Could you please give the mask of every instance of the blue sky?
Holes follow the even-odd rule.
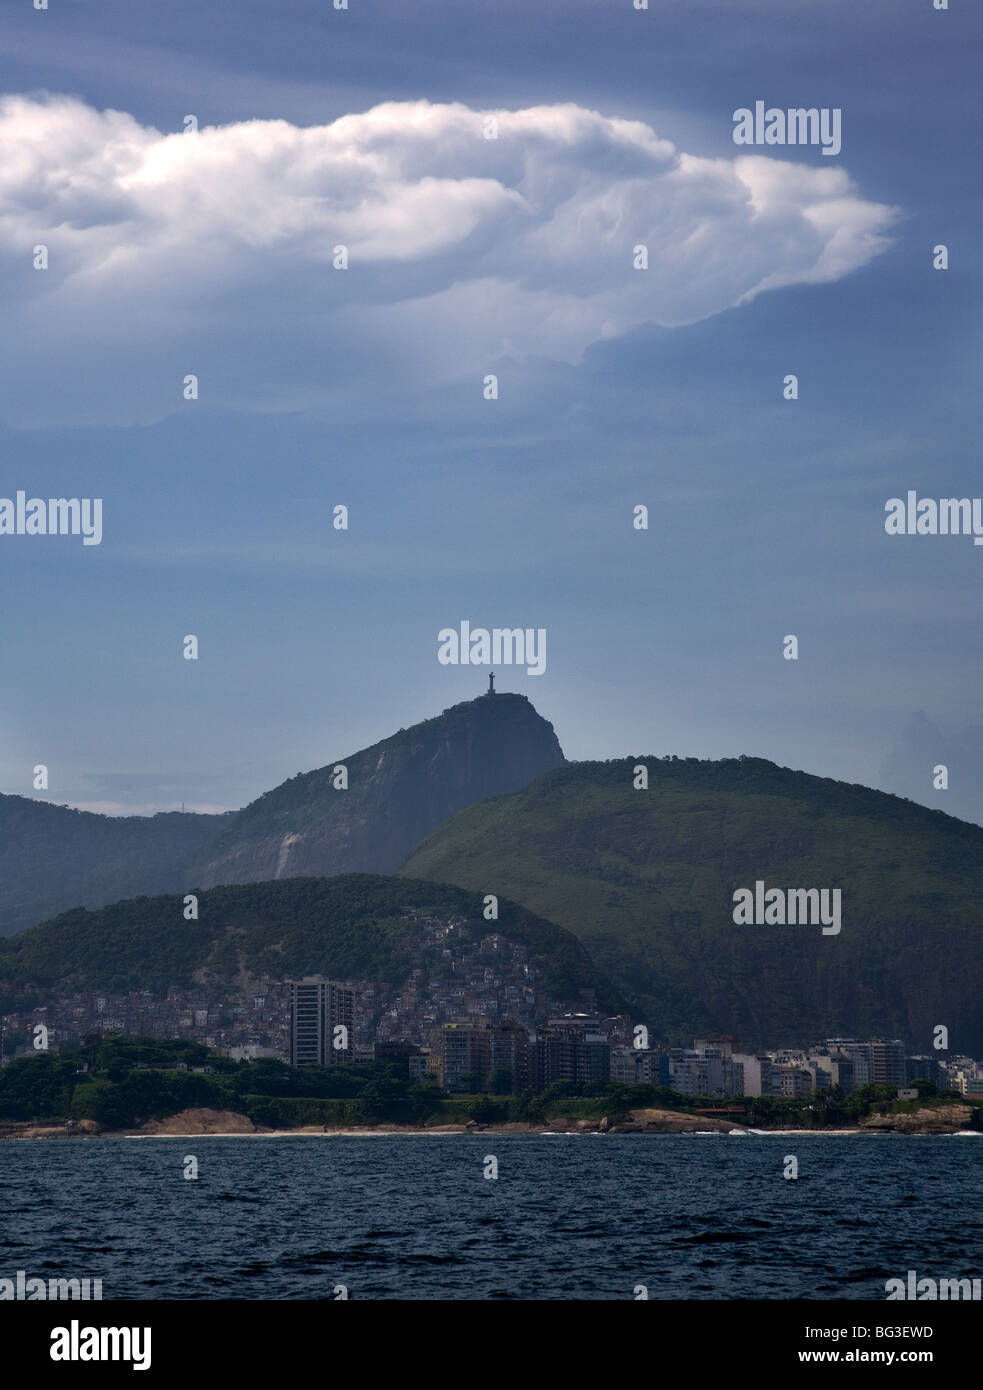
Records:
[[[755,754],[810,771],[899,791],[949,812],[983,820],[979,549],[967,537],[886,537],[883,503],[911,488],[930,497],[978,495],[980,129],[975,62],[983,19],[962,0],[940,14],[928,0],[865,4],[701,3],[452,4],[238,4],[128,4],[52,2],[47,13],[18,6],[1,38],[10,169],[0,181],[0,273],[9,309],[0,398],[1,495],[102,496],[104,542],[0,535],[5,671],[0,688],[0,789],[31,796],[34,764],[50,767],[49,799],[119,812],[237,807],[293,773],[326,763],[486,688],[486,672],[437,664],[437,630],[460,623],[547,628],[547,673],[500,670],[496,685],[526,694],[554,725],[568,757]],[[842,108],[843,150],[735,147],[732,112],[755,103]],[[637,225],[653,243],[649,272],[630,269]],[[503,115],[499,142],[482,141],[476,125],[488,110]],[[348,237],[352,268],[332,270],[330,247]],[[932,765],[949,760],[950,791],[932,791]],[[32,270],[35,242],[50,244],[51,269]],[[499,375],[500,400],[482,399],[484,372]],[[184,634],[199,635],[200,661],[182,660]],[[351,508],[348,533],[330,525],[336,502]],[[950,270],[932,270],[934,244],[950,246]],[[200,400],[181,399],[187,372],[200,375]],[[636,502],[650,508],[648,532],[630,526]],[[781,659],[786,633],[799,636],[799,661]],[[800,399],[781,397],[788,372],[799,376]]]

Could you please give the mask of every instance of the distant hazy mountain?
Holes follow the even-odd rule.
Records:
[[[105,817],[16,796],[0,796],[0,935],[10,934],[74,906],[96,907],[131,896],[305,875],[395,871],[417,843],[448,816],[480,799],[514,791],[565,760],[552,728],[522,695],[497,693],[454,706],[442,714],[318,770],[292,778],[237,813],[215,816],[172,813],[148,817]],[[341,763],[347,768],[347,790],[336,789],[334,768]]]
[[[877,791],[784,769],[760,759],[705,761],[650,758],[573,764],[549,773],[520,792],[468,808],[437,829],[411,857],[402,872],[489,892],[499,891],[578,935],[602,970],[645,1007],[650,1028],[681,1042],[703,1032],[735,1034],[744,1047],[804,1043],[831,1035],[900,1036],[919,1052],[931,1052],[935,1024],[948,1026],[951,1051],[983,1055],[983,829]],[[733,920],[733,892],[760,880],[769,888],[839,888],[842,893],[842,931],[825,937],[819,926],[737,926]],[[632,769],[641,761],[649,767],[649,789],[634,790]]]
[[[247,978],[269,974],[278,978],[315,973],[344,978],[370,978],[400,985],[415,967],[423,967],[418,927],[406,911],[467,918],[481,936],[494,931],[526,946],[542,986],[561,999],[576,999],[581,989],[594,989],[602,1006],[619,1007],[620,995],[591,962],[585,949],[571,934],[501,898],[496,923],[483,919],[483,897],[454,887],[392,877],[356,874],[214,888],[200,894],[198,921],[184,921],[182,895],[136,898],[93,911],[78,909],[0,942],[0,1000],[96,989],[117,992],[144,989],[163,994],[169,986],[186,987],[205,981],[218,988],[240,988]]]
[[[225,817],[166,812],[152,817],[108,817],[18,796],[0,795],[0,936],[10,934],[74,905],[85,904],[93,906],[139,893],[175,891],[187,882],[183,869],[201,856]]]

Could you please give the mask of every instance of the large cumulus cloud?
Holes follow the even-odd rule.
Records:
[[[71,97],[9,97],[0,104],[0,271],[8,315],[0,409],[14,423],[150,420],[180,407],[182,374],[199,374],[203,401],[281,410],[326,401],[334,391],[368,395],[476,379],[500,360],[546,357],[575,363],[590,344],[649,322],[671,327],[704,319],[775,287],[839,279],[884,250],[896,210],[863,199],[844,170],[753,155],[711,160],[680,152],[645,125],[566,105],[483,114],[459,104],[387,103],[318,127],[300,128],[276,119],[164,135],[122,112],[96,110]],[[33,247],[48,246],[49,270],[33,270]],[[649,270],[633,269],[633,246],[648,246]],[[333,247],[348,246],[350,269],[332,268]],[[498,118],[498,139],[484,139],[486,114]]]

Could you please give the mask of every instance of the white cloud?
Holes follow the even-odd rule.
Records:
[[[333,390],[378,392],[478,377],[502,356],[578,361],[589,344],[649,322],[671,327],[706,318],[779,286],[837,280],[883,251],[897,210],[863,200],[844,170],[754,156],[710,160],[679,152],[645,125],[566,105],[497,112],[499,139],[482,138],[484,115],[459,104],[387,103],[316,128],[263,120],[167,136],[118,111],[99,112],[72,97],[15,97],[0,102],[0,279],[9,308],[0,407],[14,424],[54,420],[120,423],[152,419],[181,407],[181,377],[194,371],[209,404],[285,408],[327,400]],[[331,268],[336,243],[349,246],[350,270]],[[648,245],[649,270],[632,269],[632,247]],[[32,270],[36,244],[48,245],[50,269]]]

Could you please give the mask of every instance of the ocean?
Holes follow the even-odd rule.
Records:
[[[983,1136],[727,1135],[485,1135],[274,1136],[0,1141],[0,1277],[102,1278],[104,1299],[265,1300],[360,1299],[462,1300],[805,1299],[885,1300],[885,1282],[914,1268],[920,1277],[979,1277],[983,1272],[979,1232],[983,1209]],[[798,1179],[783,1178],[789,1156],[798,1159]]]

